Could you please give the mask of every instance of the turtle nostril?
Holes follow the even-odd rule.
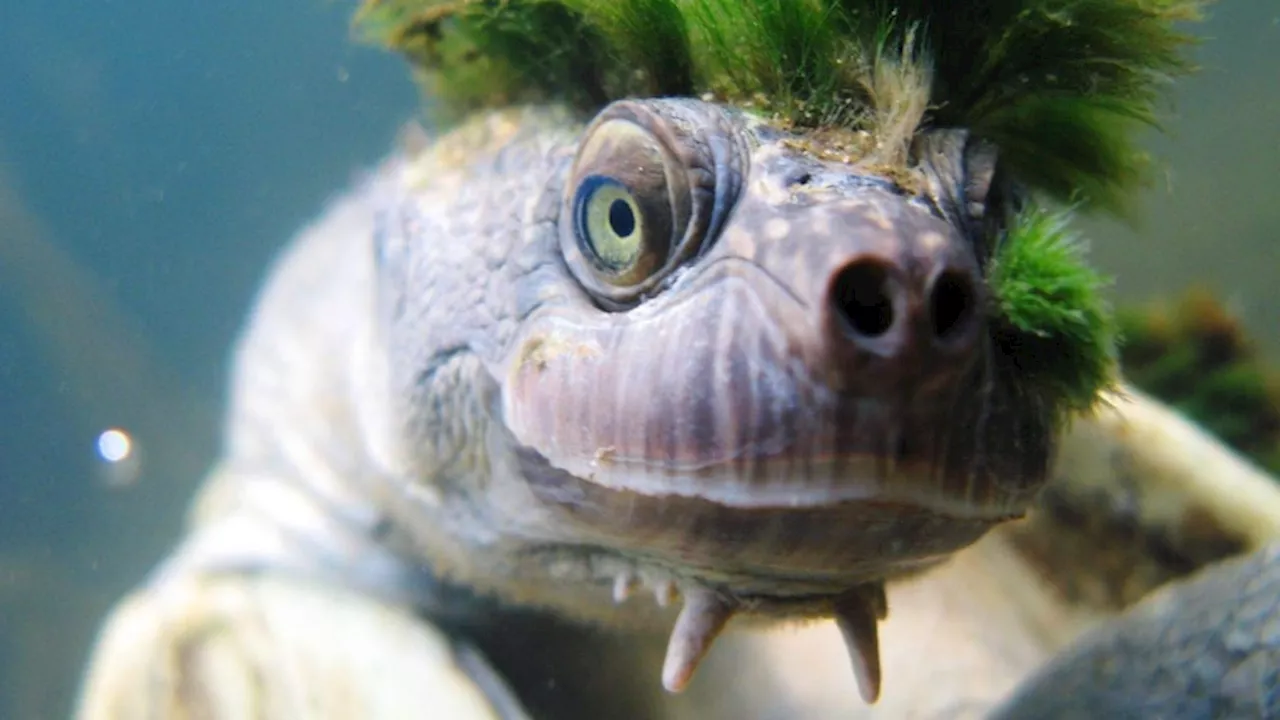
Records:
[[[893,302],[888,271],[882,263],[874,260],[860,260],[849,264],[838,272],[832,283],[830,301],[837,314],[843,321],[847,332],[856,337],[875,339],[889,331],[895,322]]]
[[[930,291],[929,306],[933,333],[936,338],[946,341],[962,335],[974,313],[974,292],[969,278],[961,272],[949,270],[939,275]]]

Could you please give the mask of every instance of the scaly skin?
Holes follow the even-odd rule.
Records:
[[[583,123],[555,109],[510,110],[482,116],[444,139],[390,159],[291,248],[271,278],[238,351],[225,453],[197,504],[191,533],[135,602],[118,613],[92,663],[83,717],[136,716],[125,705],[163,714],[211,704],[227,662],[252,666],[251,696],[336,676],[381,699],[405,691],[340,661],[290,672],[292,660],[232,660],[183,650],[210,627],[243,628],[239,643],[268,648],[320,643],[279,620],[281,608],[337,603],[359,648],[410,635],[386,660],[437,658],[426,710],[474,705],[476,687],[503,717],[520,713],[499,675],[535,717],[789,717],[863,711],[854,695],[805,696],[767,668],[789,662],[769,639],[734,638],[747,652],[710,658],[707,683],[672,697],[657,682],[668,630],[676,622],[662,678],[680,688],[729,616],[837,616],[848,639],[864,697],[879,692],[876,632],[885,581],[903,577],[901,627],[937,614],[937,590],[963,594],[971,576],[1029,573],[993,536],[965,554],[969,560],[914,577],[1023,511],[1048,475],[1051,437],[1046,411],[1013,392],[1008,369],[992,354],[981,314],[965,314],[954,333],[936,332],[928,310],[934,280],[947,272],[981,308],[984,218],[967,214],[986,200],[991,158],[968,153],[961,135],[939,135],[920,174],[921,194],[905,193],[847,166],[821,162],[754,120],[699,103],[653,101],[610,108],[659,136],[693,190],[692,224],[639,304],[589,271],[564,201],[579,153],[626,173],[607,132],[604,145],[582,154]],[[895,320],[882,334],[850,334],[832,311],[834,279],[857,262],[869,262],[896,279]],[[970,639],[971,664],[942,659],[924,665],[963,682],[988,668],[992,685],[973,692],[975,707],[988,708],[1056,645],[1030,642],[1024,655]],[[979,629],[1020,602],[991,588],[941,612],[952,626]],[[944,711],[957,697],[912,698],[913,688],[898,685],[877,711]],[[432,627],[479,645],[498,673],[457,640],[450,661]],[[171,669],[173,686],[136,687],[158,662]],[[300,710],[279,699],[257,702],[284,718]],[[151,636],[131,658],[120,637]],[[618,602],[638,583],[658,597]],[[911,669],[900,653],[885,673]],[[333,699],[314,712],[343,716]],[[732,684],[736,707],[717,697]]]
[[[438,572],[475,586],[588,616],[612,617],[611,580],[627,572],[712,588],[732,602],[786,615],[822,612],[849,587],[922,567],[977,539],[989,526],[1020,514],[1048,473],[1049,427],[1041,409],[1013,395],[1009,375],[985,338],[975,249],[964,231],[921,196],[904,195],[878,178],[789,149],[784,138],[704,103],[654,102],[617,105],[619,114],[640,113],[663,133],[690,126],[698,136],[669,140],[697,198],[689,232],[638,304],[606,287],[589,297],[564,195],[576,143],[515,140],[498,154],[498,170],[472,155],[473,175],[443,176],[436,164],[415,170],[431,180],[393,210],[381,235],[378,289],[383,308],[401,479],[388,490],[403,496],[390,507],[409,544],[430,556]],[[878,338],[849,339],[828,307],[836,275],[857,262],[888,269],[897,320]],[[963,283],[965,322],[952,339],[931,336],[925,288],[948,272]]]
[[[1275,606],[1280,595],[1280,547],[1280,543],[1256,553],[1209,568],[1193,580],[1160,589],[1120,620],[1097,627],[1024,684],[992,717],[1004,720],[1027,718],[1151,717],[1168,718],[1259,718],[1280,716],[1280,617]]]

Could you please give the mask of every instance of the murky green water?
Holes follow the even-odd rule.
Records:
[[[1145,195],[1141,222],[1132,228],[1109,223],[1092,223],[1095,259],[1116,276],[1118,298],[1134,300],[1157,296],[1193,283],[1205,283],[1222,293],[1272,355],[1280,357],[1280,3],[1272,0],[1241,0],[1218,3],[1206,28],[1207,41],[1196,54],[1203,71],[1180,84],[1166,135],[1154,137],[1148,146],[1165,164],[1160,183]]]
[[[71,3],[5,3],[0,9],[0,718],[65,717],[87,645],[107,604],[144,575],[176,533],[190,490],[214,454],[229,347],[273,251],[360,167],[377,159],[418,101],[399,60],[348,43],[345,5],[301,0],[232,4],[197,2]],[[1116,276],[1119,297],[1134,300],[1167,294],[1199,281],[1222,290],[1274,358],[1280,356],[1280,5],[1272,0],[1238,0],[1220,4],[1207,28],[1211,40],[1198,54],[1205,71],[1181,86],[1168,137],[1152,138],[1151,147],[1166,163],[1162,183],[1146,195],[1138,225],[1089,222],[1097,260]],[[113,425],[130,432],[140,472],[111,475],[97,458],[96,439]]]

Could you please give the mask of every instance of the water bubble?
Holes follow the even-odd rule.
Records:
[[[140,478],[142,466],[138,444],[128,431],[118,427],[112,427],[101,432],[97,437],[95,444],[96,455],[99,461],[98,470],[99,479],[109,488],[120,489],[134,485]]]
[[[132,452],[132,440],[126,431],[116,428],[112,428],[102,432],[97,438],[97,447],[99,455],[102,459],[110,463],[117,463],[128,459]]]

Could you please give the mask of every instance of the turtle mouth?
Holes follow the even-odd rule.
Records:
[[[652,495],[602,484],[560,469],[543,455],[528,447],[515,448],[517,466],[532,497],[551,516],[565,537],[587,544],[616,549],[699,578],[700,582],[734,589],[735,594],[780,598],[838,593],[853,583],[872,581],[927,564],[977,540],[991,526],[1020,515],[1020,510],[973,512],[962,506],[955,512],[916,500],[910,495],[869,495],[850,490],[843,497],[830,490],[823,502],[790,502],[782,495],[773,503],[730,504],[694,495]],[[916,471],[927,472],[925,464],[911,464]]]
[[[670,692],[682,691],[728,620],[741,614],[782,618],[834,617],[846,641],[860,691],[865,700],[873,703],[879,694],[878,623],[888,613],[882,584],[886,578],[923,570],[977,540],[994,525],[1017,514],[954,516],[907,500],[851,498],[818,504],[728,505],[704,498],[672,495],[656,496],[605,486],[561,470],[532,448],[516,446],[513,452],[527,489],[554,522],[555,534],[577,554],[595,555],[599,561],[585,563],[595,581],[611,582],[613,602],[625,603],[638,587],[645,586],[663,608],[680,597],[684,600],[669,639],[661,680]]]
[[[726,625],[736,616],[761,617],[778,619],[833,618],[842,633],[860,694],[867,703],[874,703],[879,696],[881,676],[878,646],[878,624],[889,612],[882,579],[858,583],[853,576],[839,573],[820,578],[790,574],[782,567],[766,573],[757,569],[747,574],[727,572],[723,564],[700,567],[676,562],[648,547],[612,548],[578,545],[568,546],[544,546],[528,551],[529,556],[541,556],[538,564],[554,568],[565,554],[576,558],[589,576],[580,579],[596,585],[606,583],[615,606],[637,601],[644,606],[646,593],[660,610],[680,604],[669,637],[660,682],[669,692],[680,693],[688,684]],[[942,561],[949,552],[933,557],[920,557],[908,565],[919,571]],[[897,568],[900,574],[908,571],[907,563]]]

